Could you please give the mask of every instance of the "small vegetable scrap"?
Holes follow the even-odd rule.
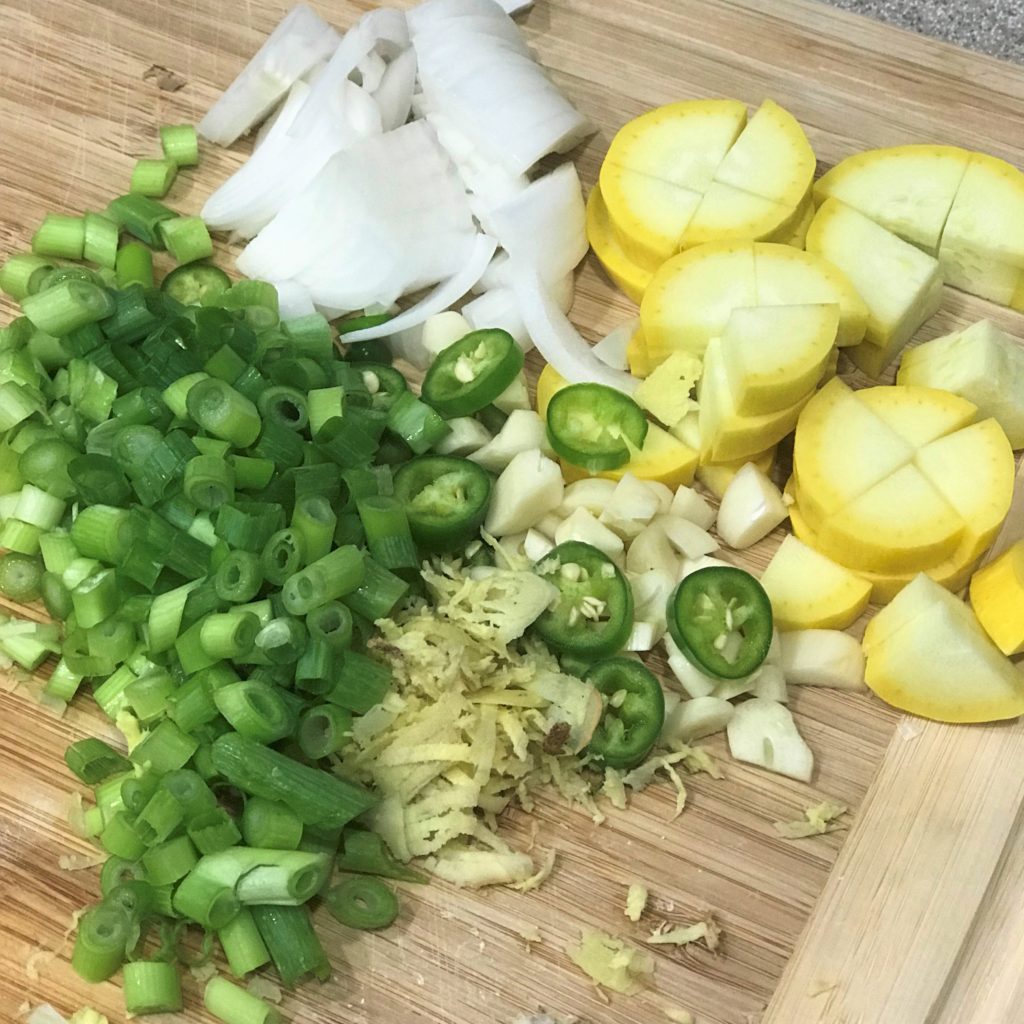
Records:
[[[804,809],[804,818],[791,821],[775,821],[773,826],[778,834],[784,838],[795,839],[830,833],[848,827],[836,820],[849,812],[845,805],[828,800],[824,800],[820,803]]]
[[[666,921],[657,926],[644,941],[653,945],[671,945],[682,947],[700,941],[712,952],[716,951],[720,943],[721,930],[710,917],[688,926],[671,926]]]
[[[648,892],[647,887],[639,883],[633,883],[628,886],[625,909],[625,916],[634,923],[639,921],[647,905],[648,899]]]
[[[624,941],[594,929],[582,929],[579,942],[571,944],[565,949],[571,960],[599,986],[627,995],[636,995],[652,982],[654,970],[654,960],[650,955],[627,945]]]

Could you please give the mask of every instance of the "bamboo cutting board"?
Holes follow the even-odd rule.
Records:
[[[513,844],[558,852],[555,873],[537,893],[458,892],[440,884],[406,889],[399,926],[370,938],[321,921],[336,977],[284,998],[285,1017],[310,1024],[494,1024],[545,1008],[556,1016],[606,1024],[664,1020],[660,1000],[687,1008],[701,1024],[1006,1024],[1024,1019],[1018,967],[1024,948],[1024,917],[1016,889],[1024,866],[1024,728],[1017,724],[955,729],[904,719],[868,696],[804,690],[792,702],[819,765],[811,788],[728,761],[721,738],[707,743],[724,765],[725,779],[689,778],[690,804],[676,821],[668,787],[654,786],[600,826],[553,800],[507,819]],[[709,95],[738,96],[754,106],[770,95],[804,123],[823,167],[858,149],[908,142],[941,142],[980,148],[1023,166],[1024,71],[800,0],[540,0],[523,21],[527,37],[558,83],[600,128],[578,160],[588,188],[615,127],[647,107],[676,99]],[[134,158],[156,152],[158,124],[197,120],[274,25],[287,5],[281,0],[194,0],[183,7],[147,0],[3,0],[0,17],[0,252],[23,249],[44,211],[96,209],[125,188]],[[87,1002],[123,1021],[118,987],[84,985],[68,966],[70,914],[99,893],[95,870],[62,871],[60,856],[90,851],[64,824],[69,796],[76,788],[60,757],[73,739],[110,730],[85,698],[59,720],[32,699],[40,680],[0,679],[0,1022],[15,1022],[24,1005],[49,1001],[66,1014]],[[622,914],[626,885],[636,880],[651,888],[650,922],[689,923],[711,910],[726,934],[718,956],[696,946],[680,953],[656,947],[655,994],[604,1001],[562,952],[583,924],[600,927],[640,945],[646,933]],[[580,276],[574,320],[594,338],[632,313],[588,258]],[[790,843],[776,837],[771,822],[792,817],[824,796],[855,808],[853,831]],[[229,152],[207,149],[201,169],[181,175],[170,202],[189,213],[243,159],[244,145]],[[927,338],[986,315],[1024,335],[1020,317],[947,289],[942,311],[921,332]],[[369,5],[365,0],[317,4],[341,28]],[[779,541],[775,536],[744,556],[745,565],[762,568]],[[181,77],[179,91],[160,89],[161,67]],[[194,1001],[199,986],[187,977],[191,1020],[205,1020]],[[543,941],[527,945],[518,932],[537,927]]]

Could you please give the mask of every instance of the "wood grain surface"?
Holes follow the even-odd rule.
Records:
[[[406,889],[400,925],[378,936],[357,935],[319,916],[336,976],[284,998],[285,1016],[298,1022],[496,1024],[545,1007],[558,1017],[610,1024],[663,1020],[662,999],[691,1010],[700,1024],[751,1024],[779,991],[765,1020],[778,1024],[1003,1024],[1021,1019],[1018,973],[1024,930],[1015,890],[1024,862],[1019,820],[1024,739],[1017,725],[954,729],[903,720],[869,696],[803,690],[792,703],[819,765],[811,788],[727,760],[721,738],[707,744],[723,761],[726,779],[692,778],[687,811],[672,822],[673,794],[657,785],[599,827],[552,799],[506,820],[510,841],[559,854],[554,875],[537,893],[459,892],[441,884]],[[578,156],[587,188],[616,126],[654,104],[704,95],[736,96],[755,106],[769,95],[801,119],[824,167],[858,149],[917,140],[976,146],[1023,165],[1024,73],[1006,65],[799,0],[540,0],[521,21],[530,43],[557,82],[600,128]],[[22,250],[45,211],[97,209],[125,187],[135,158],[156,152],[159,124],[198,119],[279,19],[285,2],[196,0],[177,6],[148,0],[4,0],[0,11],[0,252]],[[40,680],[0,680],[0,1022],[17,1021],[24,1005],[48,1001],[65,1013],[89,1002],[120,1022],[125,1017],[117,985],[87,986],[68,967],[70,914],[98,894],[97,870],[61,871],[60,856],[91,851],[64,823],[69,797],[78,789],[60,757],[69,741],[111,730],[87,699],[79,698],[61,720],[36,704]],[[563,953],[582,925],[598,926],[641,944],[645,931],[622,914],[626,885],[635,880],[652,890],[651,922],[687,923],[711,910],[726,933],[720,953],[656,949],[655,994],[604,1001]],[[771,827],[826,795],[860,810],[837,869],[844,832],[793,843],[779,839]],[[588,257],[580,274],[574,320],[594,338],[633,313]],[[228,152],[204,147],[202,168],[181,174],[169,200],[185,212],[198,212],[204,196],[245,158],[244,142]],[[1018,316],[947,289],[942,311],[921,332],[927,338],[985,315],[1023,334]],[[370,4],[343,0],[313,4],[343,28]],[[183,77],[182,89],[166,93],[145,75],[156,64]],[[744,565],[763,567],[779,536],[744,554]],[[198,985],[188,978],[189,1020],[206,1020],[196,1001]],[[517,930],[537,926],[544,941],[527,946]]]

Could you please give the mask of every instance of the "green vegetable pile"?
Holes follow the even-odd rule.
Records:
[[[83,978],[100,982],[123,970],[126,1009],[133,1015],[181,1009],[178,961],[197,965],[186,949],[189,929],[202,929],[200,961],[210,960],[216,940],[236,978],[272,962],[285,985],[329,975],[329,963],[311,924],[308,902],[323,894],[328,911],[353,928],[383,928],[399,913],[395,894],[373,875],[420,882],[423,877],[392,859],[378,836],[354,824],[376,801],[376,795],[330,770],[354,723],[388,692],[391,670],[366,653],[374,625],[420,588],[419,560],[475,536],[487,507],[491,477],[466,459],[423,455],[450,430],[436,410],[413,395],[379,343],[351,346],[343,359],[330,324],[319,314],[281,320],[275,288],[259,280],[234,283],[208,262],[213,246],[201,220],[179,216],[152,196],[154,168],[142,168],[140,189],[114,200],[103,214],[46,217],[29,253],[12,257],[0,272],[0,287],[21,303],[23,314],[0,331],[0,548],[0,594],[15,602],[42,600],[55,623],[0,622],[0,654],[30,671],[59,656],[45,689],[52,699],[68,702],[83,684],[128,739],[128,756],[91,737],[67,750],[67,765],[96,795],[84,816],[86,832],[110,854],[101,872],[102,900],[81,917],[71,963]],[[206,988],[207,1007],[230,1024],[274,1020],[275,1010],[221,977]],[[156,288],[152,251],[164,249],[179,263]],[[178,125],[168,136],[179,155],[195,135]],[[328,889],[334,863],[354,876]]]

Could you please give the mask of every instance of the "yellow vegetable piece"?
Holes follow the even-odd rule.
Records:
[[[1018,541],[994,561],[978,570],[970,581],[970,600],[975,613],[982,627],[1003,654],[1012,655],[1024,652],[1024,541]]]
[[[879,573],[866,571],[846,566],[871,586],[871,604],[888,604],[919,574],[915,573]],[[966,561],[959,554],[926,570],[927,575],[940,585],[954,592],[962,590],[967,584],[977,564],[977,560]],[[790,507],[790,522],[795,535],[808,546],[818,550],[820,543],[814,530],[810,528],[798,504]]]
[[[624,125],[614,137],[600,172],[600,184],[611,224],[624,251],[638,264],[653,268],[678,250],[682,236],[717,168],[746,122],[746,106],[735,100],[694,100],[671,104],[651,110]]]
[[[645,378],[652,372],[657,365],[651,360],[642,327],[638,327],[628,343],[626,354],[629,369],[632,375],[639,378]]]
[[[972,153],[945,224],[939,249],[939,259],[945,280],[955,287],[1005,305],[1012,303],[1020,288],[1024,266],[1024,174],[1006,162],[981,153]]]
[[[777,443],[794,429],[801,410],[810,396],[810,391],[792,404],[778,411],[756,416],[745,416],[737,412],[734,397],[731,392],[722,357],[722,339],[715,338],[710,342],[704,357],[704,372],[699,385],[699,423],[702,460],[713,462],[727,462],[745,458]]]
[[[1005,430],[1014,450],[1024,446],[1024,351],[1017,342],[989,320],[982,320],[960,331],[929,341],[905,352],[897,376],[897,383],[943,389],[975,404],[981,417],[994,417]]]
[[[758,415],[782,409],[800,400],[819,382],[833,347],[838,327],[839,313],[836,305],[771,306],[734,309],[721,340],[721,355],[737,412],[746,415]]]
[[[869,409],[884,423],[911,446],[916,448],[961,429],[974,422],[978,410],[972,402],[943,390],[930,387],[875,387],[859,390],[855,393],[858,401]]]
[[[975,559],[981,556],[993,541],[1008,512],[1012,498],[1016,468],[1012,450],[1004,432],[995,420],[987,419],[929,443],[918,451],[914,463],[939,494],[954,508],[965,524],[963,555],[965,559]]]
[[[706,463],[698,465],[696,472],[696,479],[713,494],[720,499],[738,472],[744,465],[751,463],[766,476],[771,474],[775,464],[777,449],[773,447],[766,451],[752,455],[747,458],[727,463]]]
[[[671,355],[647,376],[633,394],[634,400],[667,427],[672,427],[697,405],[691,397],[691,393],[702,373],[703,365],[700,358],[688,352],[676,352]]]
[[[791,233],[799,218],[796,207],[782,204],[728,184],[713,182],[708,188],[682,235],[682,248],[687,248],[718,240],[768,240]]]
[[[679,250],[681,238],[700,205],[702,195],[647,173],[615,165],[606,160],[602,167],[599,181],[614,238],[628,258],[642,268],[653,270]]]
[[[831,196],[852,207],[890,231],[933,256],[937,254],[942,232],[971,155],[969,151],[952,146],[908,145],[858,153],[842,161],[819,179],[814,186],[814,198],[819,205]]]
[[[628,472],[640,479],[663,483],[673,489],[681,485],[692,483],[698,462],[698,452],[651,422],[642,448],[626,465],[598,474],[590,474],[562,460],[561,465],[566,484],[593,475],[613,480],[619,480]]]
[[[942,278],[937,261],[838,200],[828,198],[818,210],[807,234],[807,251],[818,253],[845,273],[867,306],[868,317],[864,343],[850,354],[859,367],[868,368],[859,356],[865,356],[874,376],[898,354],[925,320],[937,310],[941,299]],[[882,351],[875,353],[863,346],[873,346]]]
[[[770,598],[776,625],[782,630],[819,629],[845,629],[857,619],[867,606],[871,592],[871,585],[849,570],[825,557],[790,534],[785,538],[761,576],[761,583]]]
[[[715,181],[734,186],[793,208],[799,205],[810,189],[816,166],[815,155],[800,124],[790,113],[770,99],[766,99],[750,120],[716,171]]]
[[[535,404],[538,415],[545,420],[549,402],[556,392],[568,386],[568,382],[557,372],[551,364],[545,364],[537,379]]]
[[[628,297],[638,304],[654,273],[634,262],[621,246],[609,223],[607,211],[599,186],[595,185],[588,198],[586,210],[586,229],[588,240],[602,266],[609,277]]]
[[[969,607],[923,574],[901,592],[873,621],[883,620],[866,640],[865,682],[879,697],[897,708],[932,719],[947,722],[983,722],[1014,718],[1024,713],[1024,677],[985,635]]]
[[[641,322],[649,356],[656,363],[665,359],[671,352],[682,349],[702,354],[710,339],[722,333],[734,308],[757,305],[753,244],[747,243],[709,243],[674,256],[658,269],[644,295],[640,309]]]
[[[797,210],[798,215],[789,234],[779,237],[776,241],[788,246],[801,250],[805,247],[806,236],[815,213],[815,205],[810,195]]]
[[[820,551],[830,557],[843,559],[846,563],[867,571],[904,573],[924,570],[954,555],[964,532],[964,521],[915,465],[906,465],[881,481],[817,527]]]
[[[757,305],[764,306],[835,303],[839,305],[840,320],[836,343],[840,347],[855,345],[862,340],[867,322],[867,308],[848,278],[835,267],[814,253],[801,251],[790,246],[776,243],[758,243],[755,247]]]
[[[799,501],[809,523],[815,528],[886,477],[912,461],[915,449],[904,440],[873,411],[839,378],[834,378],[809,401],[801,414],[794,441],[793,466],[799,492]]]

